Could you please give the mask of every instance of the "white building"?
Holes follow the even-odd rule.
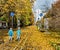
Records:
[[[34,13],[34,20],[35,24],[38,20],[42,20],[40,19],[44,17],[43,16],[47,13],[43,13],[40,9],[36,9],[36,11],[32,13]],[[41,12],[43,14],[44,15],[40,16]]]

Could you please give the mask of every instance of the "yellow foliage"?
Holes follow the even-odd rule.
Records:
[[[60,42],[60,41],[58,41],[59,39],[51,36],[51,34],[47,34],[51,32],[43,32],[45,33],[38,31],[36,26],[27,26],[29,27],[22,28],[21,31],[22,32],[21,35],[21,40],[19,42],[22,40],[26,32],[27,33],[28,33],[30,36],[27,41],[26,42],[27,43],[26,46],[29,44],[30,48],[32,45],[34,49],[35,47],[37,50],[41,50],[39,49],[44,50],[56,50],[50,45],[49,41],[55,42]],[[14,40],[13,41],[15,42],[11,43],[10,44],[11,46],[16,47],[16,46],[18,42],[14,41],[16,39],[16,31],[14,31]],[[4,36],[5,43],[6,42],[8,41],[8,36]],[[7,34],[5,30],[4,32],[6,34]],[[0,30],[1,32],[3,31],[1,30]],[[23,48],[25,46],[24,44]],[[19,47],[21,46],[20,44]],[[31,49],[33,50],[32,47]],[[55,33],[54,31],[53,33]],[[26,41],[22,41],[24,42]],[[8,44],[9,46],[9,42]],[[28,48],[24,48],[26,49]],[[30,35],[30,34],[31,34],[32,35]],[[22,43],[21,42],[21,44],[22,44]]]

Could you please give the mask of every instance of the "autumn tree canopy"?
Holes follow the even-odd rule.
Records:
[[[9,22],[11,17],[8,16],[10,16],[10,12],[14,12],[15,13],[15,17],[16,19],[15,20],[19,18],[20,19],[22,24],[25,25],[33,24],[32,23],[33,20],[31,20],[33,15],[32,12],[32,5],[30,1],[28,0],[0,0],[0,18],[1,16],[0,20],[2,18],[8,22]],[[9,20],[8,21],[8,19],[9,19]]]
[[[58,1],[56,2],[58,3],[53,4],[52,7],[44,17],[45,18],[49,18],[49,22],[50,30],[60,31],[60,0]]]

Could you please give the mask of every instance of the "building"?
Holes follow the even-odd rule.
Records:
[[[8,26],[6,21],[0,21],[0,28],[7,28]]]
[[[46,13],[43,13],[42,10],[38,9],[37,8],[35,12],[33,12],[34,14],[34,19],[35,25],[37,21],[42,19],[43,17]]]

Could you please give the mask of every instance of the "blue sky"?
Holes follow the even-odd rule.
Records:
[[[47,6],[50,10],[51,7],[51,4],[55,2],[53,1],[57,1],[55,0],[36,0],[34,4],[34,8],[33,6],[34,10],[39,9],[43,10],[44,12],[46,9]]]

